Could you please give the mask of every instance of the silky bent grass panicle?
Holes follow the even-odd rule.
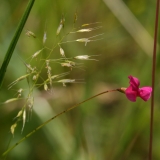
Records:
[[[17,87],[19,82],[23,80],[27,80],[28,86],[27,92],[28,92],[27,96],[23,97],[21,93],[22,93],[23,89],[19,89],[18,96],[19,97],[8,99],[4,104],[12,102],[20,99],[24,99],[24,103],[22,106],[22,108],[18,113],[15,119],[15,123],[11,126],[11,133],[14,134],[16,128],[19,122],[21,121],[23,122],[22,127],[22,132],[24,129],[27,117],[30,119],[32,112],[34,104],[34,96],[33,92],[35,88],[42,87],[46,92],[52,91],[52,89],[56,83],[61,83],[65,88],[66,84],[73,83],[85,83],[83,79],[78,79],[70,77],[68,77],[65,79],[59,79],[61,78],[72,74],[72,70],[78,68],[84,70],[83,67],[83,63],[77,63],[76,60],[93,60],[97,61],[99,60],[89,58],[97,55],[78,55],[74,57],[67,57],[63,46],[61,45],[67,45],[64,43],[73,42],[84,42],[86,46],[88,42],[97,41],[102,39],[93,39],[99,36],[103,35],[104,34],[100,34],[90,37],[82,38],[70,41],[62,41],[70,34],[79,34],[85,32],[87,35],[87,32],[92,32],[94,31],[102,28],[102,26],[92,27],[85,27],[92,25],[97,23],[95,23],[85,24],[80,27],[76,29],[74,25],[72,26],[75,28],[71,28],[71,30],[62,36],[61,32],[64,27],[65,19],[64,15],[62,15],[59,25],[56,31],[56,36],[61,37],[52,47],[47,46],[46,40],[47,38],[47,31],[45,26],[44,36],[40,39],[33,31],[27,30],[25,34],[29,37],[34,39],[36,41],[40,42],[41,46],[41,49],[40,49],[30,56],[29,57],[26,61],[24,60],[19,56],[26,68],[26,74],[18,78],[14,81],[8,86],[8,89],[11,89],[13,87]],[[53,69],[55,64],[50,62],[55,62],[60,64],[60,67],[65,67],[69,69],[69,71],[67,72],[57,74]],[[56,47],[59,47],[59,53],[60,58],[55,60],[54,56],[57,52],[53,53]],[[74,23],[75,25],[75,23],[77,19],[77,13],[76,15],[76,20],[74,16]],[[45,57],[44,61],[42,61],[41,57]],[[37,65],[36,61],[38,61],[40,65]],[[46,76],[44,76],[44,71],[46,74]],[[27,62],[29,58],[30,62]]]

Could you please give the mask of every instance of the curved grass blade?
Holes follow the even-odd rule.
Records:
[[[8,65],[12,56],[14,50],[19,38],[23,28],[26,22],[30,12],[35,1],[36,0],[30,0],[28,3],[27,7],[18,26],[14,36],[12,40],[5,56],[4,60],[0,69],[0,89],[2,85],[2,84],[5,74]]]

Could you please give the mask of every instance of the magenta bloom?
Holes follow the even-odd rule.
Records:
[[[147,86],[148,87],[145,87],[139,88],[140,83],[138,79],[136,77],[128,76],[128,77],[130,80],[130,85],[125,91],[125,93],[127,97],[130,101],[135,102],[137,97],[139,97],[143,99],[145,101],[147,101],[151,96],[152,88]]]

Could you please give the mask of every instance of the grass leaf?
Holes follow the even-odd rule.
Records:
[[[4,60],[0,69],[0,89],[2,85],[2,84],[5,74],[8,65],[12,56],[14,50],[19,38],[24,26],[26,22],[30,12],[35,1],[36,0],[30,0],[28,3],[28,5],[22,17],[22,19],[21,19],[16,31],[14,36],[12,40],[5,56]]]

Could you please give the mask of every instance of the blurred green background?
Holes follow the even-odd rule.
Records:
[[[84,79],[85,83],[76,83],[68,85],[64,87],[60,84],[53,84],[53,93],[44,91],[43,87],[34,90],[35,102],[31,120],[27,121],[23,132],[21,135],[22,122],[17,126],[11,145],[16,143],[20,139],[44,122],[55,115],[73,105],[105,90],[123,87],[128,87],[129,83],[128,76],[132,75],[139,78],[141,82],[141,86],[151,85],[152,65],[152,58],[155,12],[156,1],[146,0],[96,0],[92,1],[86,0],[70,0],[66,1],[58,0],[38,0],[35,3],[19,40],[8,68],[2,88],[0,92],[0,102],[3,102],[11,98],[16,97],[16,91],[20,88],[27,89],[28,85],[26,81],[18,83],[10,90],[6,87],[16,79],[26,73],[26,69],[22,61],[18,55],[26,61],[30,57],[38,50],[42,48],[41,42],[44,32],[47,31],[47,40],[46,45],[50,47],[59,39],[73,27],[74,15],[77,11],[78,18],[75,27],[79,28],[82,24],[100,22],[99,24],[90,25],[89,28],[97,26],[104,26],[100,29],[87,33],[76,33],[65,37],[64,41],[88,37],[103,33],[103,39],[98,41],[90,42],[86,46],[82,43],[74,42],[61,45],[65,52],[67,57],[71,57],[79,55],[100,55],[96,58],[100,61],[83,61],[85,67],[85,71],[75,67],[70,74],[64,78],[77,79]],[[124,94],[114,92],[100,96],[59,117],[51,122],[31,136],[9,153],[6,159],[17,160],[52,160],[146,160],[148,155],[149,141],[150,107],[150,100],[145,102],[138,98],[136,103],[130,102]],[[16,29],[18,23],[24,11],[28,1],[12,0],[0,0],[0,57],[0,63],[2,63],[5,54]],[[15,102],[0,106],[0,154],[5,151],[11,135],[10,130],[11,125],[14,123],[13,119],[23,106],[23,102]],[[158,54],[156,77],[156,84],[154,124],[153,153],[153,160],[160,160],[160,125],[159,121],[160,113],[158,102],[159,98],[159,69],[160,67]],[[53,63],[52,68],[53,75],[65,72],[70,70]],[[62,14],[65,14],[65,27],[57,38],[56,31],[59,25]],[[26,29],[34,32],[38,38],[34,39],[30,38],[25,35]],[[53,53],[53,58],[60,57],[58,46]],[[45,80],[46,73],[44,68],[43,75]],[[23,97],[28,93],[24,90]],[[35,60],[35,65],[40,62]]]

